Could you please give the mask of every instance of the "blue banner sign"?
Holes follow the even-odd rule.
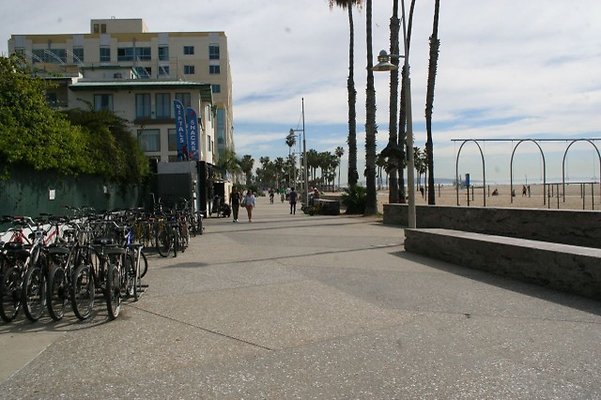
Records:
[[[175,116],[176,130],[177,150],[177,154],[178,160],[188,160],[188,149],[186,129],[185,113],[184,108],[182,102],[178,100],[174,100]]]
[[[198,120],[196,112],[191,108],[187,108],[186,113],[186,121],[188,136],[187,138],[188,140],[189,159],[198,161],[200,157],[199,156],[199,137]]]

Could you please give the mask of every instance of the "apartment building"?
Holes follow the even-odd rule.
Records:
[[[227,45],[227,38],[224,32],[149,32],[142,19],[111,19],[91,19],[89,33],[12,35],[8,43],[9,52],[21,53],[36,69],[57,82],[56,88],[48,92],[49,101],[60,107],[92,107],[96,109],[110,109],[129,122],[131,130],[148,156],[163,161],[173,161],[177,159],[174,100],[180,100],[185,106],[195,110],[199,118],[201,160],[214,164],[225,148],[234,149],[233,129],[232,84]]]

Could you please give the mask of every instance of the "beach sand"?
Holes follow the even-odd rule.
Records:
[[[516,196],[510,197],[510,185],[487,185],[486,189],[481,186],[469,190],[469,206],[483,206],[486,200],[486,207],[505,207],[559,209],[586,210],[601,210],[601,190],[598,184],[567,184],[564,202],[562,184],[547,186],[551,189],[547,196],[543,196],[543,184],[530,185],[530,194],[522,195],[522,184],[514,185]],[[468,206],[468,193],[466,188],[460,189],[458,197],[455,186],[450,185],[437,185],[436,190],[436,205],[453,205]],[[383,213],[383,204],[388,203],[388,190],[379,190],[378,195],[378,210]],[[420,192],[416,189],[416,205],[427,205],[427,195],[423,198]],[[492,196],[494,189],[498,190],[498,196]]]

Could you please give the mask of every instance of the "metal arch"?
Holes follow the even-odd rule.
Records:
[[[513,162],[515,153],[518,147],[521,143],[529,141],[535,144],[540,150],[543,162],[543,196],[544,204],[546,204],[546,162],[544,152],[538,142],[534,139],[522,139],[514,146],[511,157],[510,162],[510,191],[511,203],[513,203]]]
[[[471,142],[475,143],[479,150],[481,155],[482,162],[483,180],[483,184],[484,188],[486,187],[486,181],[485,162],[484,155],[481,147],[477,140],[471,139],[465,139],[461,145],[458,150],[456,158],[456,186],[457,206],[459,206],[459,182],[458,163],[460,154],[463,147],[467,142]],[[486,190],[484,189],[483,192],[483,206],[486,206]]]
[[[53,58],[54,60],[58,61],[59,65],[65,65],[65,62],[62,61],[62,59],[48,49],[44,49],[44,53],[49,56]]]
[[[601,154],[598,148],[591,139],[573,139],[566,149],[563,156],[562,163],[562,180],[563,202],[565,202],[565,162],[568,151],[573,144],[577,142],[584,141],[588,142],[593,146],[597,153],[599,159],[600,167],[600,173],[599,182],[601,187]]]

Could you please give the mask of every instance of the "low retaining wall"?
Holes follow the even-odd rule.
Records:
[[[601,248],[601,211],[510,208],[445,206],[421,206],[416,206],[416,219],[418,228],[441,228],[520,238],[589,247]],[[384,204],[384,224],[407,226],[407,204]]]
[[[601,300],[601,249],[552,243],[443,229],[405,229],[405,250],[459,265],[485,271],[523,281]]]

